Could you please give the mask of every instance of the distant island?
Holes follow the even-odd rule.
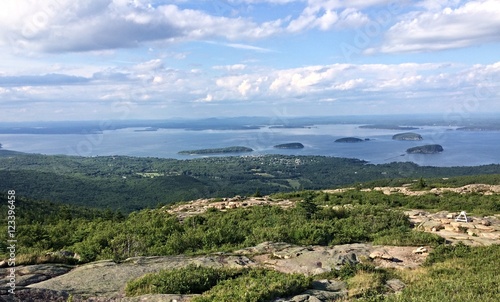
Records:
[[[292,143],[288,143],[276,145],[275,144],[274,148],[283,149],[300,149],[304,148],[304,145],[300,143],[296,142]]]
[[[444,151],[443,147],[441,145],[437,144],[430,144],[432,145],[427,145],[419,146],[407,149],[406,152],[409,154],[435,154]]]
[[[346,138],[342,138],[335,140],[335,142],[340,143],[356,143],[366,141],[370,139],[364,139],[364,140],[359,138],[353,137],[344,137]]]
[[[500,130],[500,126],[465,126],[467,127],[462,127],[456,128],[456,130],[461,131],[498,131]]]
[[[371,125],[363,125],[358,128],[372,129],[376,129],[393,130],[415,130],[420,128],[409,126],[390,125],[378,124],[373,124]]]
[[[268,129],[309,129],[316,128],[315,126],[309,125],[273,125],[268,127],[270,128]]]
[[[251,152],[255,150],[250,148],[241,146],[230,146],[232,147],[219,148],[203,149],[195,150],[191,150],[181,151],[177,154],[190,155],[214,154],[235,153]]]
[[[401,133],[397,134],[392,137],[393,140],[412,141],[418,141],[423,140],[423,137],[419,134],[411,132],[407,132],[405,133]]]
[[[141,129],[133,130],[136,132],[154,132],[158,130],[160,128],[154,127],[147,127],[149,128]]]

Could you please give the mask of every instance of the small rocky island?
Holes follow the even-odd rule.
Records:
[[[255,151],[252,149],[247,147],[239,146],[230,146],[232,147],[218,148],[205,149],[193,150],[187,150],[178,152],[178,154],[187,155],[203,155],[216,154],[237,153],[250,152]]]
[[[407,132],[403,133],[395,134],[392,138],[393,140],[408,141],[419,141],[423,140],[423,137],[419,134],[411,132]]]
[[[431,145],[427,145],[419,146],[407,149],[406,152],[409,154],[435,154],[444,151],[443,147],[441,145],[437,144],[429,144]]]
[[[300,149],[304,148],[304,145],[301,143],[296,142],[292,143],[288,143],[276,145],[275,144],[274,148],[283,149]]]
[[[357,143],[369,140],[370,139],[364,139],[364,140],[359,138],[353,137],[344,137],[346,138],[341,138],[334,141],[337,143]]]

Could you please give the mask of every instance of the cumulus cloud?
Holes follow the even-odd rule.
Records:
[[[438,102],[446,96],[453,96],[453,100],[467,99],[479,93],[498,98],[500,91],[500,63],[469,66],[457,64],[419,63],[387,64],[395,60],[383,54],[421,52],[465,47],[500,41],[500,7],[496,0],[445,0],[395,1],[406,6],[389,7],[390,0],[230,0],[213,2],[188,0],[160,1],[153,5],[148,0],[96,0],[80,1],[58,0],[37,1],[27,0],[5,0],[0,15],[0,51],[4,59],[0,73],[0,110],[16,108],[16,104],[44,106],[50,104],[66,112],[75,104],[85,109],[104,108],[106,104],[122,103],[145,111],[161,108],[201,108],[221,106],[232,108],[269,102],[292,104],[298,108],[306,104],[336,104],[340,103],[367,104],[396,104],[403,100],[419,100],[415,106],[423,102]],[[351,33],[354,42],[359,32],[367,35],[366,45],[356,45],[358,52],[379,53],[380,64],[324,64],[338,58],[334,49],[327,49]],[[228,14],[217,14],[211,3],[227,4]],[[398,61],[413,62],[413,55],[397,56]],[[14,48],[31,56],[17,56],[7,48]],[[331,39],[324,44],[320,39],[331,35]],[[378,48],[365,49],[375,43],[381,43]],[[270,8],[276,9],[269,13],[259,14]],[[480,62],[491,62],[490,56]],[[142,47],[136,51],[128,48]]]
[[[263,51],[269,51],[264,48],[245,48],[240,46],[250,46],[236,41],[262,39],[281,34],[301,32],[312,29],[319,29],[324,31],[349,27],[358,27],[368,22],[370,17],[360,10],[367,7],[379,5],[384,2],[380,0],[362,1],[323,1],[311,0],[307,1],[279,0],[256,1],[258,0],[234,1],[226,3],[265,4],[284,5],[293,2],[301,2],[304,6],[302,13],[295,17],[285,15],[280,18],[260,22],[236,15],[215,15],[208,9],[181,8],[185,1],[176,1],[172,4],[151,5],[149,1],[137,0],[133,1],[119,0],[57,1],[4,0],[3,4],[5,8],[0,12],[0,43],[11,46],[20,52],[47,52],[52,53],[97,51],[124,48],[133,48],[149,42],[175,43],[181,41],[201,40],[220,38],[230,41],[227,45],[231,47]]]
[[[376,49],[370,49],[369,52],[379,51],[386,53],[416,52],[435,51],[460,48],[488,43],[500,42],[500,6],[497,0],[480,0],[476,1],[470,1],[462,5],[443,7],[433,1],[427,1],[422,4],[428,10],[418,13],[414,12],[405,16],[403,20],[392,26],[385,35],[385,40],[382,46]],[[445,1],[450,5],[457,5],[457,1]]]
[[[295,33],[311,29],[319,29],[324,31],[346,27],[358,27],[368,22],[369,20],[368,16],[360,11],[352,7],[348,7],[342,9],[328,1],[315,3],[314,1],[307,6],[303,11],[300,16],[290,21],[286,29],[289,32]]]
[[[387,106],[399,104],[404,101],[413,100],[414,104],[438,104],[444,102],[441,107],[446,109],[450,102],[458,103],[480,98],[482,103],[487,104],[488,100],[500,97],[500,62],[494,64],[467,66],[457,64],[417,63],[393,64],[337,64],[308,66],[296,68],[274,69],[270,67],[248,68],[242,64],[213,66],[217,70],[229,71],[219,75],[198,70],[185,70],[166,68],[163,62],[156,59],[117,69],[104,68],[90,77],[80,79],[69,74],[49,75],[41,75],[37,78],[4,76],[0,80],[1,107],[8,111],[21,107],[21,103],[34,108],[40,108],[49,101],[50,107],[70,109],[72,105],[81,108],[104,108],[105,104],[126,103],[135,108],[159,108],[163,106],[167,108],[188,108],[210,103],[211,106],[232,106],[236,108],[244,103],[256,103],[271,99],[274,104],[283,103],[298,107],[310,104],[351,104],[358,107],[367,102]],[[51,78],[62,82],[61,86],[56,84]]]
[[[470,68],[464,68],[456,72],[461,66],[446,64],[429,64],[406,63],[404,64],[341,64],[310,66],[299,68],[263,71],[258,73],[251,73],[219,77],[216,81],[216,86],[212,93],[221,95],[225,94],[228,100],[244,100],[249,98],[260,99],[279,99],[300,98],[306,101],[340,99],[355,99],[360,100],[383,94],[387,101],[397,102],[400,96],[420,96],[427,93],[429,100],[435,98],[441,98],[442,94],[460,91],[465,95],[473,96],[473,90],[477,87],[487,86],[490,91],[498,91],[500,84],[492,84],[496,82],[487,79],[500,77],[500,63],[489,65],[480,65]]]
[[[6,0],[6,6],[13,9],[3,9],[0,15],[2,42],[22,49],[47,52],[74,52],[135,47],[145,42],[160,41],[175,41],[203,39],[214,37],[222,37],[230,40],[263,38],[274,34],[280,30],[281,20],[274,20],[258,24],[249,19],[218,16],[213,16],[201,10],[184,9],[172,4],[153,7],[138,1],[107,0],[71,1],[34,2],[27,0]]]

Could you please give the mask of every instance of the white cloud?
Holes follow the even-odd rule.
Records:
[[[425,1],[424,6],[428,11],[408,14],[404,19],[390,28],[386,34],[384,43],[379,49],[370,49],[369,52],[378,51],[387,53],[410,52],[438,51],[448,49],[460,48],[488,43],[500,42],[500,5],[498,0],[480,0],[476,1],[470,1],[458,7],[443,7],[432,1]],[[457,5],[456,1],[447,1],[448,4]]]
[[[394,105],[403,106],[401,102],[422,106],[429,103],[436,107],[447,108],[451,103],[462,104],[470,100],[479,99],[482,107],[500,98],[500,62],[487,65],[429,64],[408,63],[402,64],[339,64],[307,66],[298,68],[278,69],[267,67],[256,67],[248,68],[242,64],[214,66],[219,70],[236,70],[237,74],[225,74],[217,76],[199,69],[194,70],[188,69],[184,70],[165,67],[160,61],[155,59],[118,69],[111,69],[104,68],[88,79],[88,82],[69,85],[59,85],[55,82],[35,85],[24,78],[24,85],[14,86],[0,85],[0,107],[5,112],[10,112],[19,107],[41,108],[47,106],[68,111],[77,108],[82,112],[88,109],[96,108],[111,111],[115,103],[128,103],[132,109],[131,114],[137,114],[141,111],[153,110],[162,106],[166,108],[188,108],[209,103],[214,106],[224,106],[222,104],[236,108],[243,102],[247,104],[260,104],[264,101],[272,100],[273,104],[287,104],[293,107],[322,104],[351,104],[352,108],[363,109],[364,103],[383,104],[378,110]],[[68,76],[55,78],[67,81]],[[10,76],[0,76],[0,82]]]
[[[164,68],[164,66],[162,60],[158,59],[154,59],[148,61],[139,63],[133,66],[134,71],[135,70],[142,71],[149,71],[156,70],[160,68]]]
[[[256,46],[246,44],[236,43],[224,43],[206,42],[208,43],[217,44],[228,47],[237,49],[248,50],[259,52],[263,52],[264,53],[269,52],[273,52],[273,50]]]
[[[2,44],[11,46],[19,51],[68,52],[88,51],[136,47],[145,42],[163,41],[172,42],[186,40],[197,40],[215,37],[220,37],[231,40],[246,39],[257,39],[271,36],[279,32],[283,21],[278,19],[259,24],[247,19],[239,17],[234,18],[218,16],[213,16],[200,10],[182,9],[175,5],[161,5],[155,8],[140,1],[131,2],[118,0],[110,1],[91,0],[87,1],[55,1],[49,2],[22,0],[5,0],[5,6],[9,9],[3,9],[0,13],[0,36]]]
[[[115,0],[59,1],[4,0],[5,9],[0,10],[0,43],[24,54],[35,54],[41,52],[91,52],[138,47],[148,43],[161,43],[162,48],[182,41],[205,40],[219,40],[219,44],[234,48],[262,52],[271,52],[268,48],[251,45],[253,41],[265,39],[278,35],[303,32],[316,29],[321,31],[342,30],[348,28],[361,28],[371,22],[379,23],[377,14],[388,13],[394,3],[386,0],[307,0],[236,0],[224,3],[250,6],[267,4],[282,5],[293,3],[299,7],[303,6],[298,15],[281,10],[281,17],[270,20],[256,22],[250,17],[229,14],[225,16],[212,15],[208,5],[199,5],[197,9],[180,8],[189,1],[171,1],[154,7],[146,0]],[[465,3],[457,0],[438,1],[432,0],[423,0],[404,6],[410,11],[388,30],[385,36],[385,42],[381,47],[368,49],[364,53],[384,52],[388,53],[429,51],[463,47],[500,40],[500,7],[497,0],[478,0]],[[400,5],[396,10],[402,10]]]
[[[474,90],[478,87],[487,87],[488,91],[495,91],[495,96],[500,93],[500,84],[490,79],[500,77],[500,63],[489,65],[481,65],[470,67],[446,64],[426,64],[407,63],[403,64],[341,64],[310,66],[298,68],[275,70],[264,70],[254,73],[218,77],[212,93],[225,96],[222,100],[232,101],[252,99],[260,99],[287,100],[291,98],[299,98],[307,102],[324,101],[333,99],[341,101],[371,99],[379,95],[383,95],[383,99],[389,103],[399,101],[401,97],[414,99],[426,95],[424,102],[438,102],[442,100],[443,95],[454,93],[461,91],[463,98],[474,97]]]
[[[216,70],[221,70],[234,71],[238,71],[243,70],[247,67],[246,66],[245,64],[235,64],[231,65],[221,65],[213,66],[212,68]]]
[[[324,31],[337,28],[338,29],[346,27],[357,27],[361,26],[369,21],[368,16],[358,10],[359,5],[353,4],[350,2],[344,4],[339,1],[320,1],[310,0],[308,4],[301,14],[300,16],[290,21],[287,27],[287,31],[294,33],[316,28]]]

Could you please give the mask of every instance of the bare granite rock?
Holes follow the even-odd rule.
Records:
[[[110,260],[94,262],[80,266],[66,274],[46,281],[30,285],[29,288],[43,288],[68,292],[86,298],[96,297],[109,299],[104,301],[112,301],[112,299],[121,298],[124,296],[124,289],[127,282],[148,273],[155,272],[165,269],[171,269],[180,268],[192,264],[214,267],[246,267],[255,266],[254,262],[249,259],[245,256],[228,256],[213,255],[209,256],[197,257],[178,256],[156,257],[136,257],[128,259],[121,263],[116,263]]]
[[[16,290],[14,295],[1,293],[0,298],[0,302],[49,302],[67,302],[70,296],[68,292],[46,289],[21,288]],[[76,302],[85,301],[77,298],[72,301]]]
[[[148,273],[155,272],[165,269],[173,269],[182,267],[192,264],[214,267],[233,267],[237,268],[252,267],[265,267],[287,273],[301,273],[307,275],[316,275],[338,269],[343,265],[354,264],[363,259],[368,259],[370,254],[383,252],[393,257],[393,261],[388,261],[381,257],[373,260],[374,264],[381,267],[402,268],[413,268],[419,266],[425,259],[428,253],[420,254],[413,254],[414,247],[374,246],[370,244],[350,244],[334,246],[296,246],[284,243],[265,242],[253,247],[244,249],[228,254],[222,253],[195,257],[181,256],[153,257],[134,257],[119,263],[110,260],[94,262],[72,268],[54,264],[50,264],[20,268],[23,273],[28,276],[51,272],[55,273],[68,272],[44,281],[29,285],[24,292],[24,297],[34,297],[50,295],[50,299],[44,301],[66,301],[67,295],[72,295],[74,301],[107,302],[121,301],[130,302],[146,301],[150,302],[163,301],[189,301],[191,296],[169,295],[149,295],[137,297],[125,297],[124,289],[127,282]],[[343,282],[332,280],[314,281],[312,288],[298,296],[279,301],[331,301],[341,298],[346,295],[346,286]],[[3,299],[7,296],[0,296],[0,301],[9,301]],[[39,301],[26,299],[20,301]],[[281,259],[275,255],[282,255]]]
[[[399,292],[403,290],[406,286],[401,280],[397,279],[391,279],[386,281],[386,287],[393,292]]]

